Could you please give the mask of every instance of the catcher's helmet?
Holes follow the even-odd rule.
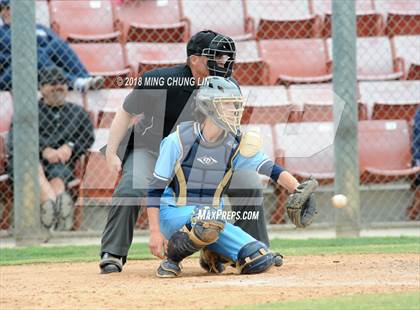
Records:
[[[240,130],[240,123],[244,107],[244,100],[240,88],[232,79],[215,76],[207,77],[204,83],[200,88],[196,96],[196,109],[200,112],[209,117],[219,126],[225,130],[230,131],[235,134],[238,134]]]

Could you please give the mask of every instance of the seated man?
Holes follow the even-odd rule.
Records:
[[[289,173],[274,163],[260,151],[262,140],[258,133],[250,132],[242,135],[239,129],[243,110],[243,99],[240,89],[232,80],[214,76],[206,78],[206,83],[200,87],[195,99],[197,118],[201,122],[183,122],[177,127],[177,131],[171,134],[161,142],[160,151],[153,175],[154,177],[149,190],[147,202],[147,209],[151,234],[149,247],[154,255],[164,259],[162,252],[165,247],[166,257],[161,263],[156,273],[158,277],[177,277],[181,272],[180,262],[186,257],[201,250],[200,264],[207,272],[222,273],[226,265],[235,266],[241,274],[262,273],[276,263],[276,255],[268,250],[267,246],[254,238],[239,227],[229,223],[220,211],[223,207],[223,193],[228,186],[233,174],[236,170],[255,171],[269,177],[292,193],[286,205],[290,217],[297,226],[304,227],[311,223],[315,214],[315,202],[312,193],[317,187],[316,180],[311,179],[301,184]]]
[[[40,158],[39,175],[41,202],[41,223],[48,229],[52,228],[69,230],[72,226],[73,202],[71,196],[65,191],[67,183],[73,179],[73,172],[75,163],[88,149],[94,142],[93,126],[88,114],[81,106],[66,102],[67,88],[67,78],[59,67],[41,70],[39,78],[42,97],[39,102],[39,154]],[[7,146],[9,156],[13,157],[13,124],[9,132]],[[12,165],[9,165],[9,171],[12,176]]]
[[[98,89],[103,87],[104,78],[100,76],[96,77],[91,77],[78,57],[68,44],[61,39],[58,35],[43,25],[37,24],[36,27],[37,47],[38,65],[38,70],[47,67],[57,66],[62,68],[68,82],[68,86],[73,89],[82,92],[91,89]],[[0,0],[0,16],[4,24],[0,26],[0,90],[12,90],[11,45],[11,21],[10,0]]]

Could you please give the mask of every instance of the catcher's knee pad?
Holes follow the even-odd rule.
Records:
[[[220,232],[224,226],[224,222],[214,221],[199,221],[189,229],[184,227],[183,231],[176,231],[171,237],[168,242],[168,258],[175,262],[179,262],[186,257],[189,256],[198,251],[205,246],[217,241]]]
[[[241,274],[254,274],[261,273],[269,269],[275,262],[274,258],[274,254],[268,251],[267,247],[262,243],[258,241],[253,242],[249,243],[242,247],[238,254],[237,267]]]
[[[198,220],[188,233],[190,238],[195,245],[200,248],[200,249],[217,241],[219,237],[220,232],[224,229],[224,222],[217,220]]]
[[[225,266],[233,263],[230,259],[223,256],[215,252],[210,250],[206,247],[204,247],[200,252],[200,257],[199,262],[201,267],[208,272],[213,273],[221,273],[225,270]]]

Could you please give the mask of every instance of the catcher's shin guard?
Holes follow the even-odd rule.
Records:
[[[253,242],[249,243],[242,247],[238,254],[237,267],[241,274],[254,274],[261,273],[269,269],[275,263],[274,254],[268,251],[267,247],[262,243],[258,241]]]
[[[171,261],[179,263],[186,257],[189,256],[198,251],[207,245],[214,243],[218,239],[220,231],[224,229],[224,223],[217,221],[199,221],[189,230],[185,225],[183,231],[176,231],[171,237],[168,242],[167,256]]]
[[[199,221],[189,230],[185,225],[183,231],[178,231],[174,233],[168,241],[167,258],[166,260],[162,261],[156,273],[157,277],[175,277],[179,275],[181,271],[179,264],[183,259],[198,251],[207,245],[214,243],[218,239],[220,231],[224,229],[224,223],[219,221]]]

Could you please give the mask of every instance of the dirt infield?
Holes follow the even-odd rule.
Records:
[[[295,299],[370,293],[384,293],[412,291],[420,291],[420,254],[369,254],[367,255],[331,255],[288,257],[281,268],[274,268],[265,274],[246,276],[234,274],[234,269],[229,269],[227,275],[207,275],[199,268],[197,259],[189,259],[184,262],[184,273],[182,278],[172,279],[156,279],[153,272],[159,261],[131,261],[126,265],[123,274],[99,275],[98,263],[71,263],[6,266],[0,268],[0,303],[3,309],[98,309],[120,308],[129,309],[210,309],[247,304],[257,304]]]

